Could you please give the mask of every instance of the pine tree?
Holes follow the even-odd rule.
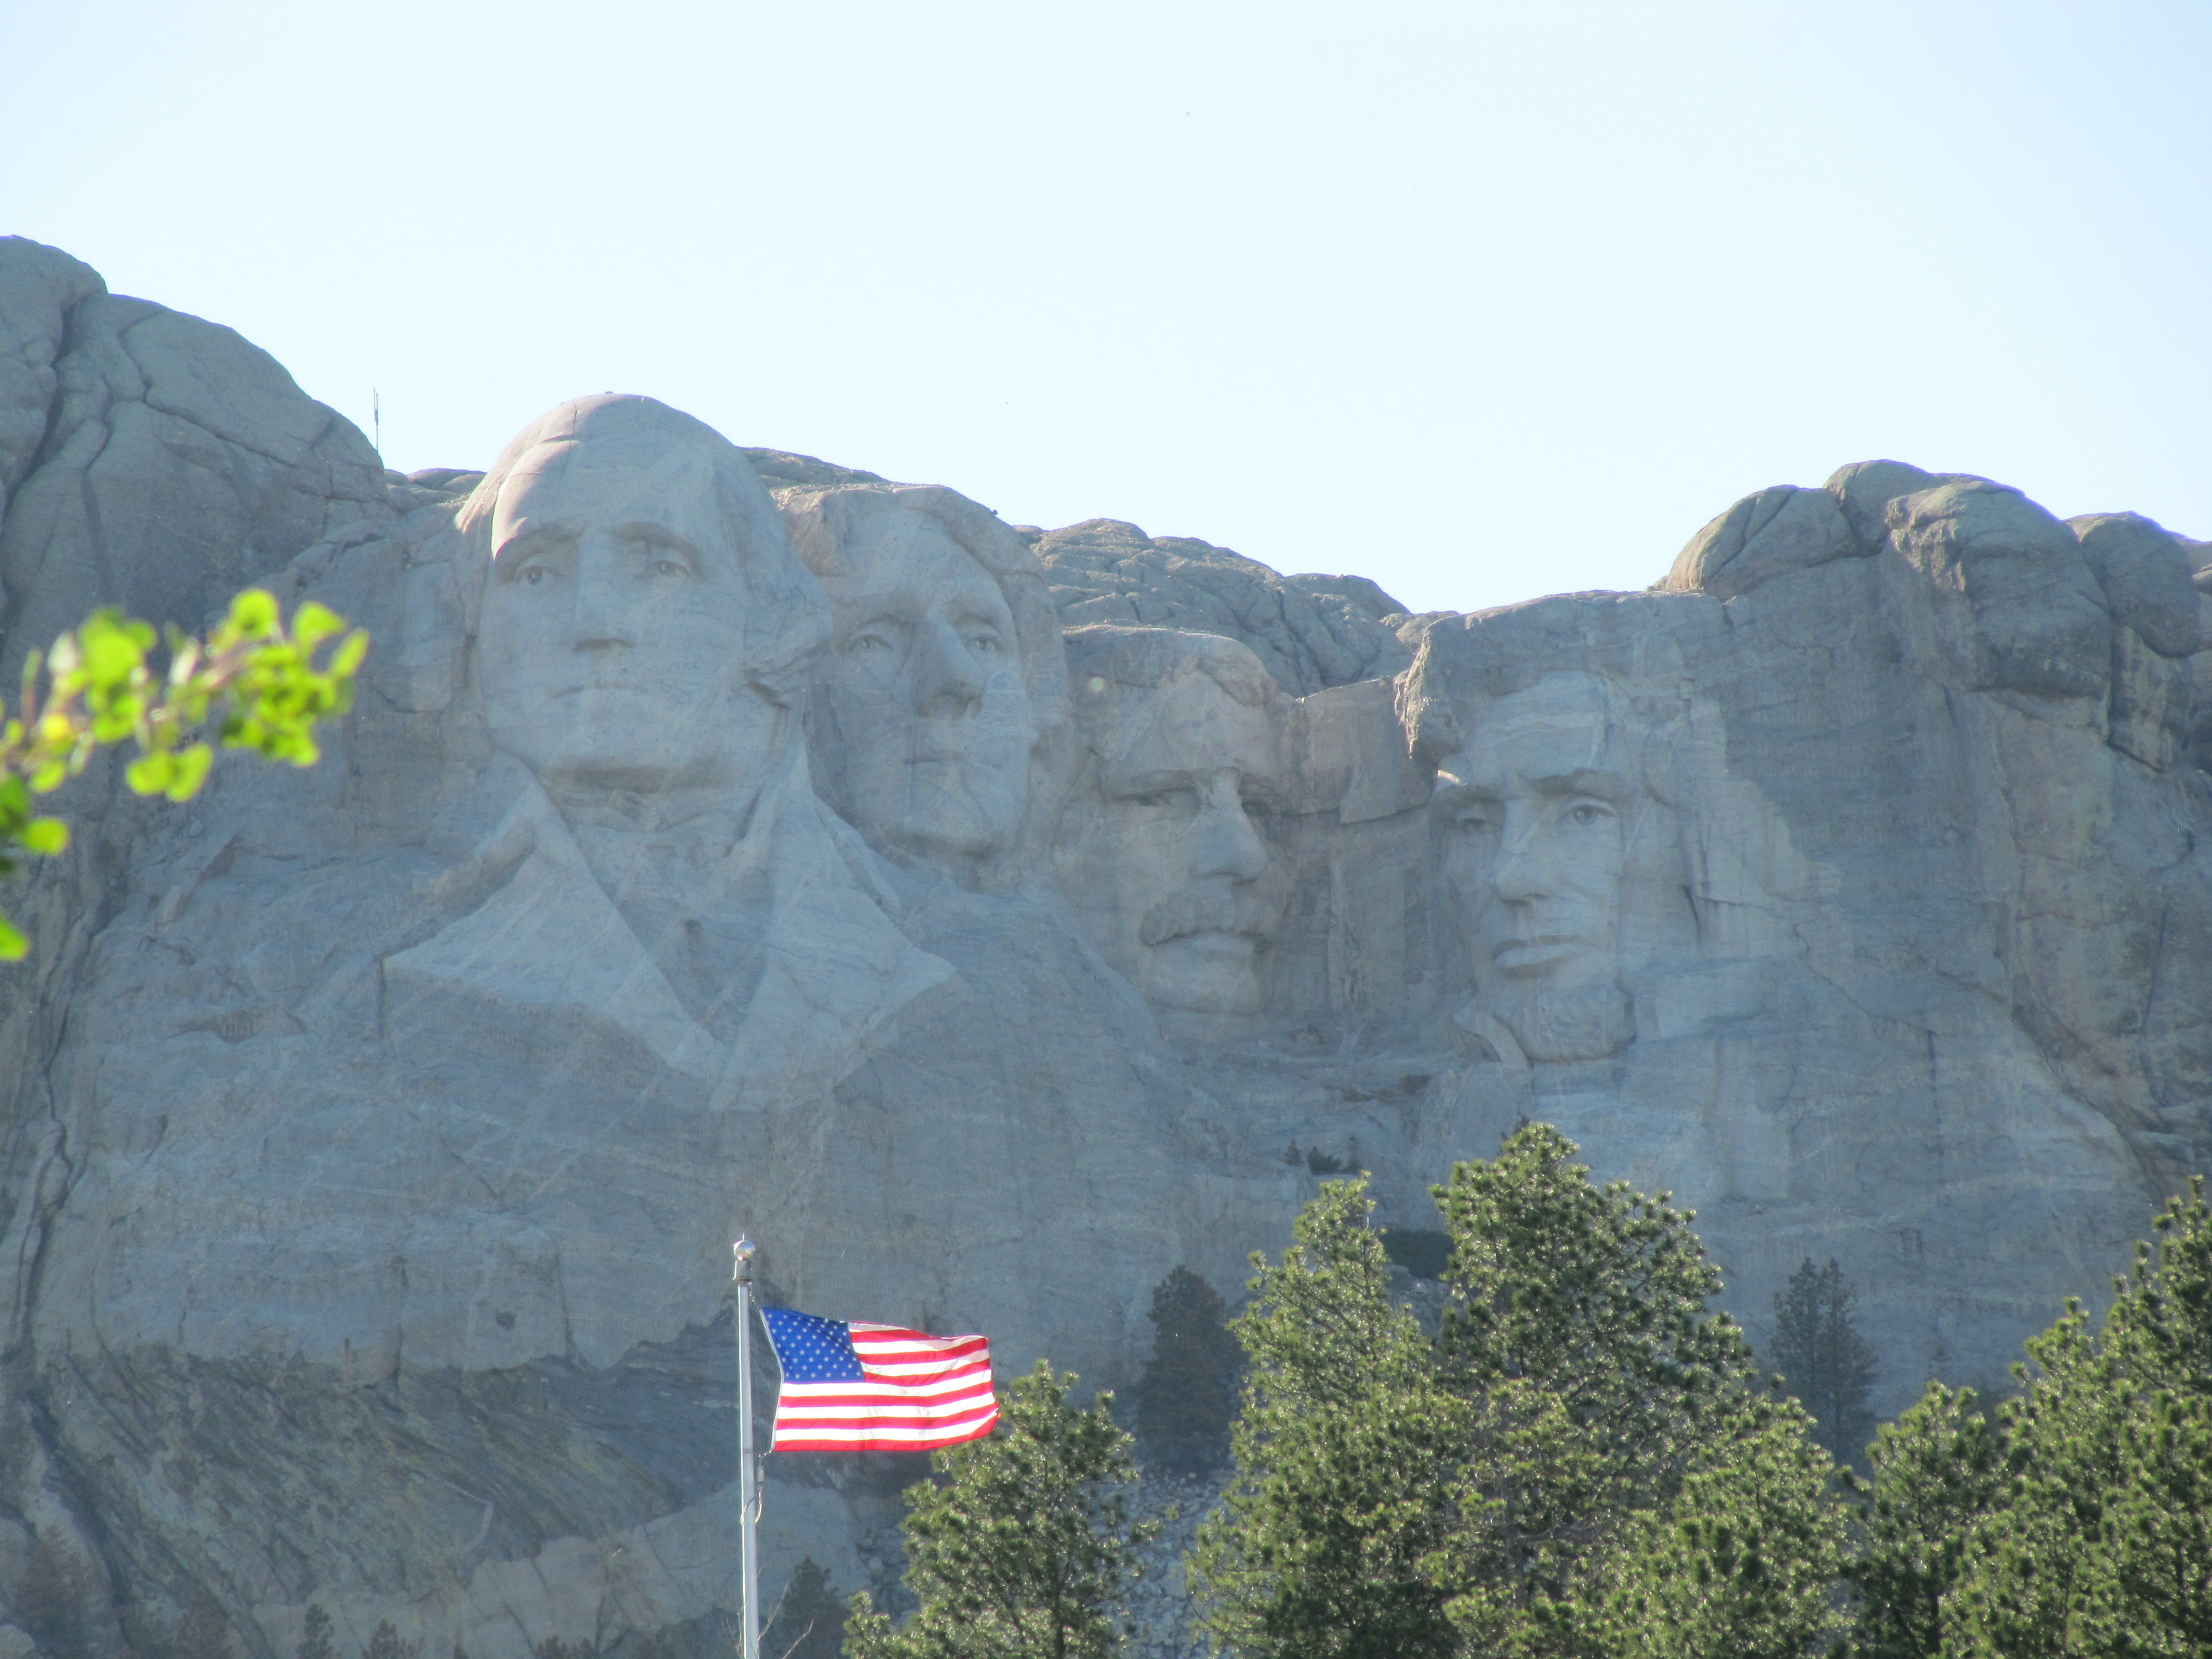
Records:
[[[388,1620],[380,1620],[363,1653],[363,1659],[418,1659],[423,1645],[420,1640],[411,1643],[404,1642]],[[551,1659],[565,1659],[563,1655],[555,1655]]]
[[[1184,1266],[1178,1266],[1154,1290],[1149,1316],[1155,1330],[1153,1353],[1138,1384],[1136,1425],[1139,1444],[1148,1458],[1174,1471],[1199,1474],[1218,1467],[1228,1455],[1230,1428],[1237,1410],[1237,1377],[1243,1353],[1227,1325],[1227,1304],[1209,1282]]]
[[[1479,1403],[1477,1439],[1458,1476],[1461,1524],[1437,1562],[1455,1589],[1451,1614],[1475,1647],[1577,1654],[1600,1640],[1623,1652],[1784,1654],[1818,1650],[1834,1624],[1830,1602],[1842,1560],[1842,1517],[1826,1492],[1831,1468],[1802,1412],[1770,1398],[1740,1327],[1705,1307],[1722,1285],[1685,1213],[1619,1182],[1595,1187],[1574,1144],[1547,1124],[1528,1124],[1507,1139],[1495,1160],[1463,1162],[1436,1194],[1455,1246],[1444,1276],[1456,1294],[1437,1343],[1444,1374],[1455,1389]]]
[[[1070,1401],[1074,1375],[1058,1375],[1042,1360],[1000,1395],[1001,1421],[989,1437],[932,1454],[937,1478],[907,1489],[907,1583],[921,1605],[902,1628],[875,1611],[866,1591],[854,1598],[844,1650],[854,1659],[1095,1659],[1117,1650],[1121,1632],[1113,1616],[1137,1565],[1133,1554],[1158,1529],[1129,1516],[1124,1489],[1137,1478],[1128,1437],[1112,1422],[1110,1393],[1085,1408]]]
[[[845,1606],[830,1588],[830,1573],[809,1557],[803,1557],[775,1604],[773,1619],[761,1635],[761,1652],[773,1659],[838,1659],[847,1617]]]
[[[1388,1297],[1388,1267],[1363,1178],[1327,1183],[1296,1220],[1293,1243],[1277,1267],[1255,1255],[1252,1304],[1231,1326],[1249,1357],[1242,1408],[1232,1435],[1237,1474],[1220,1510],[1203,1525],[1188,1569],[1200,1601],[1202,1627],[1231,1651],[1266,1659],[1419,1659],[1452,1653],[1457,1639],[1444,1609],[1449,1595],[1423,1567],[1451,1525],[1450,1469],[1467,1438],[1466,1405],[1437,1385],[1433,1355],[1416,1322]]]
[[[332,1635],[332,1620],[328,1612],[318,1603],[311,1603],[307,1610],[302,1637],[297,1650],[297,1659],[338,1659]]]
[[[2022,1659],[2123,1659],[2212,1652],[2212,1217],[2198,1176],[2187,1199],[2174,1198],[2154,1223],[2158,1244],[2139,1244],[2134,1273],[2120,1280],[2101,1332],[2092,1336],[2087,1313],[2075,1302],[2052,1328],[2027,1344],[2035,1370],[2000,1411],[2009,1477],[2002,1497],[1971,1538],[1966,1566],[1942,1607],[1945,1654]]]
[[[1683,1659],[1803,1659],[1833,1637],[1844,1517],[1828,1489],[1833,1468],[1798,1406],[1771,1394],[1739,1328],[1705,1307],[1720,1286],[1686,1215],[1620,1185],[1595,1188],[1564,1136],[1539,1124],[1516,1132],[1493,1161],[1462,1164],[1436,1194],[1453,1243],[1444,1277],[1455,1298],[1434,1342],[1388,1296],[1386,1257],[1361,1181],[1328,1184],[1297,1219],[1292,1247],[1274,1267],[1260,1259],[1251,1307],[1233,1325],[1251,1360],[1233,1440],[1238,1475],[1190,1562],[1210,1635],[1233,1652],[1270,1659],[1418,1659],[1463,1653]]]
[[[1891,1425],[1882,1425],[1869,1453],[1872,1473],[1860,1514],[1864,1542],[1848,1575],[1857,1591],[1853,1650],[1863,1659],[1932,1659],[1942,1651],[1942,1605],[1966,1568],[1967,1541],[1994,1505],[2006,1482],[2002,1442],[1994,1426],[1979,1413],[1974,1392],[1930,1382],[1922,1399]]]
[[[1768,1358],[1783,1377],[1786,1391],[1801,1401],[1817,1423],[1816,1437],[1839,1464],[1861,1461],[1875,1420],[1867,1403],[1877,1369],[1877,1355],[1856,1329],[1851,1316],[1856,1288],[1845,1279],[1836,1260],[1818,1269],[1808,1256],[1774,1301],[1775,1335]]]
[[[204,1589],[195,1593],[181,1618],[173,1645],[177,1659],[230,1659],[233,1653],[228,1625],[212,1595]]]
[[[88,1659],[94,1650],[91,1613],[94,1592],[91,1573],[82,1558],[56,1537],[40,1534],[9,1613],[10,1619],[35,1639],[40,1654],[54,1659]]]
[[[1559,1620],[1547,1620],[1557,1653],[1604,1653],[1615,1659],[1810,1659],[1831,1652],[1840,1628],[1834,1594],[1844,1564],[1843,1517],[1826,1489],[1835,1465],[1810,1435],[1810,1421],[1795,1401],[1756,1396],[1743,1401],[1692,1461],[1678,1492],[1651,1509],[1632,1511],[1620,1539],[1594,1575],[1599,1589],[1575,1628]]]

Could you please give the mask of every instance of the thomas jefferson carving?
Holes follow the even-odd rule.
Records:
[[[903,865],[941,872],[968,886],[1006,886],[1018,878],[1040,745],[1066,721],[1065,671],[1059,629],[1038,561],[1006,526],[975,502],[938,486],[858,486],[793,492],[784,499],[795,545],[829,592],[836,611],[832,646],[818,660],[814,712],[814,761],[828,797],[879,851]]]

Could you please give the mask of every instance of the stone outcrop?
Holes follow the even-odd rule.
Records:
[[[730,1229],[760,1237],[769,1295],[813,1312],[989,1333],[1002,1371],[1044,1356],[1116,1387],[1142,1366],[1151,1287],[1182,1262],[1231,1293],[1333,1164],[1371,1170],[1386,1223],[1430,1226],[1425,1188],[1527,1115],[1560,1123],[1599,1169],[1690,1201],[1752,1332],[1801,1258],[1836,1256],[1858,1285],[1891,1412],[1931,1372],[1999,1388],[2021,1338],[2123,1264],[2160,1196],[2212,1155],[2212,550],[2127,513],[2060,522],[2011,489],[1880,461],[1747,498],[1696,535],[1655,588],[1415,618],[1363,578],[1300,576],[1115,521],[1012,527],[961,495],[723,439],[646,398],[586,398],[533,421],[489,467],[384,475],[359,435],[229,331],[128,300],[55,251],[0,242],[0,624],[11,659],[104,601],[191,626],[247,580],[333,605],[375,638],[356,706],[311,772],[227,763],[189,807],[147,807],[95,775],[70,787],[76,844],[6,894],[37,950],[0,983],[0,1246],[9,1264],[0,1430],[0,1592],[18,1589],[39,1547],[81,1558],[108,1640],[144,1642],[204,1591],[252,1655],[290,1653],[315,1602],[356,1650],[382,1619],[430,1650],[519,1656],[549,1638],[702,1652],[734,1598]],[[811,1553],[846,1591],[888,1577],[898,1460],[771,1458],[767,1581]]]
[[[9,664],[20,661],[24,643],[44,643],[100,603],[122,604],[135,614],[196,622],[239,586],[265,579],[303,548],[348,523],[390,517],[381,466],[361,433],[331,410],[302,395],[279,364],[229,330],[142,300],[109,295],[95,272],[55,250],[11,237],[0,240],[0,497],[6,516],[0,546],[0,625]]]
[[[1411,620],[1403,606],[1364,577],[1312,574],[1283,576],[1257,562],[1192,538],[1149,538],[1134,525],[1103,518],[1035,535],[1034,547],[1048,571],[1062,620],[1069,628],[1101,624],[1167,628],[1222,635],[1248,645],[1285,691],[1297,696],[1396,673],[1411,656],[1397,629]]]

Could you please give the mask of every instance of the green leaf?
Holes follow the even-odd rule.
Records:
[[[92,722],[92,733],[94,742],[102,744],[114,744],[132,734],[145,713],[144,700],[133,693],[125,691],[114,695],[100,710]]]
[[[303,603],[295,615],[292,634],[302,653],[310,653],[323,641],[343,632],[346,625],[343,618],[324,605],[313,601]]]
[[[0,960],[13,961],[21,960],[29,951],[29,939],[3,915],[0,914]]]
[[[146,755],[131,763],[126,770],[126,783],[133,792],[141,795],[162,794],[171,788],[177,776],[178,764],[176,757],[166,751],[156,751]]]
[[[69,844],[70,833],[68,825],[61,819],[48,817],[33,819],[24,825],[19,835],[20,842],[27,851],[42,855],[52,856],[64,851]]]
[[[228,625],[246,638],[258,640],[278,630],[280,613],[277,600],[264,589],[249,588],[238,594],[233,600],[228,620]]]
[[[182,802],[190,799],[199,790],[207,775],[213,759],[213,750],[205,743],[198,743],[178,752],[174,757],[174,775],[164,792],[172,802]]]
[[[80,635],[84,673],[93,686],[103,688],[118,686],[128,682],[131,672],[143,665],[143,649],[125,629],[97,617],[86,624]]]

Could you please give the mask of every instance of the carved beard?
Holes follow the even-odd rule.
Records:
[[[1636,1039],[1633,1004],[1618,983],[1608,981],[1570,988],[1536,985],[1507,990],[1479,999],[1479,1006],[1504,1024],[1529,1061],[1554,1063],[1601,1060],[1621,1050]]]

